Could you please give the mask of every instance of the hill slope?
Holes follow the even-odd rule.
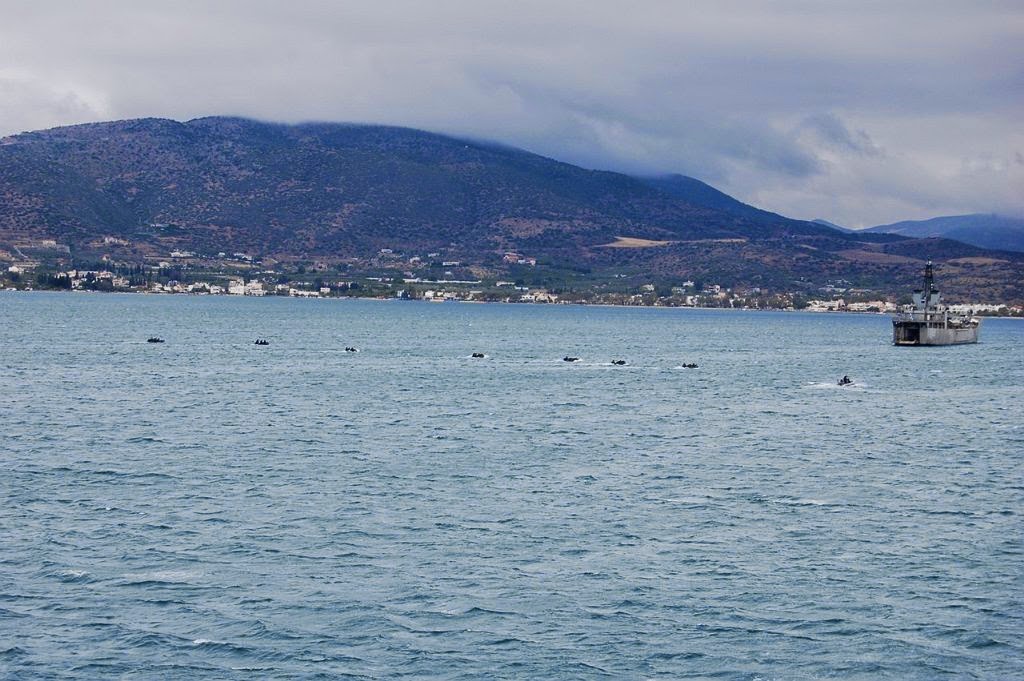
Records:
[[[1024,252],[1024,219],[1014,218],[992,214],[972,214],[968,215],[939,217],[918,221],[905,221],[872,227],[862,231],[877,233],[890,233],[916,238],[939,237],[953,239],[984,248]]]
[[[941,239],[915,240],[884,234],[851,234],[755,209],[690,178],[639,179],[616,173],[587,170],[516,149],[401,128],[334,124],[276,125],[235,118],[202,118],[183,123],[158,118],[76,126],[23,134],[0,140],[0,256],[45,255],[47,247],[78,261],[105,256],[120,262],[165,257],[175,248],[208,253],[240,251],[281,260],[333,260],[371,258],[385,248],[411,255],[431,253],[493,269],[501,268],[503,253],[513,250],[546,262],[594,270],[635,272],[653,277],[713,279],[725,285],[751,284],[786,289],[796,280],[819,281],[841,277],[863,285],[902,287],[916,281],[922,258],[961,259],[946,281],[973,291],[997,291],[1004,297],[1020,284],[1020,259]]]
[[[730,238],[796,231],[814,233],[825,230],[779,217],[772,231],[725,212],[680,202],[638,180],[620,174],[586,170],[518,150],[460,140],[413,130],[372,126],[338,125],[279,126],[238,119],[208,118],[182,124],[160,119],[79,126],[16,136],[0,147],[6,229],[18,226],[76,239],[102,228],[119,236],[147,236],[150,224],[173,224],[187,231],[194,244],[207,240],[274,253],[300,250],[353,253],[396,242],[413,249],[441,247],[456,243],[465,248],[540,247],[570,250],[612,241],[619,233],[646,239]]]
[[[833,228],[834,229],[845,232],[849,232],[854,231],[850,229],[823,219],[815,219],[811,222]]]

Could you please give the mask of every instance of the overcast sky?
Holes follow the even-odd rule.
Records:
[[[1024,217],[1024,1],[678,1],[297,0],[73,0],[0,0],[0,135],[81,122],[153,116],[182,120],[207,115],[240,115],[275,121],[349,121],[395,124],[500,141],[589,167],[648,174],[677,172],[697,177],[747,202],[797,218],[822,218],[853,227],[939,215],[996,211]]]

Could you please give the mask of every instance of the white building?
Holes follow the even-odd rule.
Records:
[[[960,304],[948,305],[949,311],[955,314],[968,315],[972,315],[984,312],[991,313],[997,313],[1001,310],[1005,310],[1007,306],[1002,304],[997,305],[993,304],[977,303],[964,303]]]

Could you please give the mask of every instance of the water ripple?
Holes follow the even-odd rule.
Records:
[[[888,346],[884,317],[550,307],[404,305],[349,301],[310,305],[288,300],[3,294],[0,474],[0,666],[6,678],[543,678],[904,679],[1024,677],[1021,428],[1015,416],[1024,412],[1023,324],[986,319],[983,344],[921,353]],[[159,332],[169,338],[158,354],[133,338]],[[248,339],[272,335],[272,352],[251,353]],[[857,389],[835,388],[834,376],[855,375]],[[358,357],[331,351],[340,344],[361,347]],[[622,356],[629,366],[609,367],[607,358]],[[572,366],[560,361],[568,353],[585,358]]]

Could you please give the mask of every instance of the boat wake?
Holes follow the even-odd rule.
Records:
[[[868,388],[868,384],[858,380],[847,384],[841,384],[835,381],[826,382],[814,381],[808,382],[804,387],[808,389],[817,389],[854,390],[858,390]]]

